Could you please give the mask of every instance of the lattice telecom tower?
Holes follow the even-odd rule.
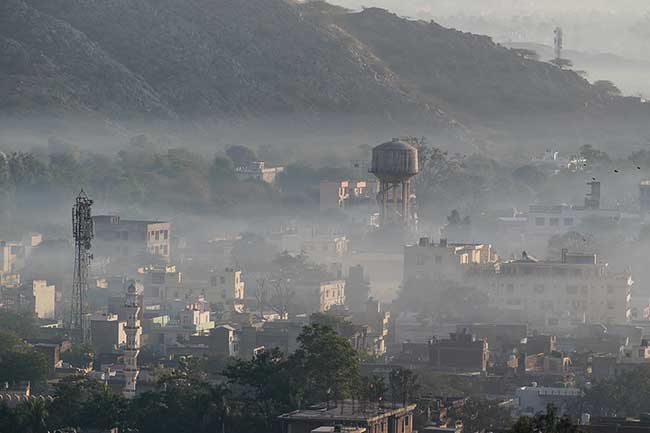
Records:
[[[87,342],[89,335],[87,327],[87,322],[84,317],[85,313],[85,299],[88,286],[88,272],[92,255],[90,254],[91,244],[94,235],[93,224],[91,213],[91,207],[93,202],[82,189],[80,193],[77,197],[72,211],[73,235],[75,242],[75,253],[71,312],[70,329],[80,341]]]

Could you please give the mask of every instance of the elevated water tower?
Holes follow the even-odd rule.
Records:
[[[378,201],[381,208],[381,226],[406,226],[410,224],[413,218],[410,201],[411,195],[411,178],[417,175],[419,171],[418,160],[418,150],[410,144],[395,137],[390,141],[377,146],[372,150],[372,160],[370,172],[374,174],[380,181],[380,187],[378,195]]]

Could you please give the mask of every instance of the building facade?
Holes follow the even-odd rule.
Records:
[[[93,249],[98,257],[124,258],[131,261],[135,257],[146,262],[148,258],[157,259],[164,262],[169,262],[171,257],[171,224],[167,222],[157,221],[127,220],[114,215],[102,215],[93,217],[95,232],[95,239],[93,243]]]
[[[531,322],[550,328],[562,326],[564,321],[571,323],[593,323],[624,324],[630,321],[630,305],[632,281],[630,274],[613,274],[608,271],[607,264],[598,263],[595,255],[571,254],[564,254],[561,261],[538,261],[524,254],[521,259],[502,263],[492,269],[470,274],[469,279],[475,287],[488,294],[490,306],[504,312],[517,312]]]

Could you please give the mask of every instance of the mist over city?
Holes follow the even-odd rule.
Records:
[[[549,433],[650,432],[650,83],[650,6],[641,1],[351,0],[3,0],[0,4],[0,433]]]

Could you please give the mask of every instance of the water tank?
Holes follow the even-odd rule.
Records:
[[[372,151],[372,163],[370,172],[381,180],[391,182],[398,182],[406,180],[418,174],[419,169],[418,164],[418,152],[415,147],[399,139],[394,138],[392,141],[376,146]]]

